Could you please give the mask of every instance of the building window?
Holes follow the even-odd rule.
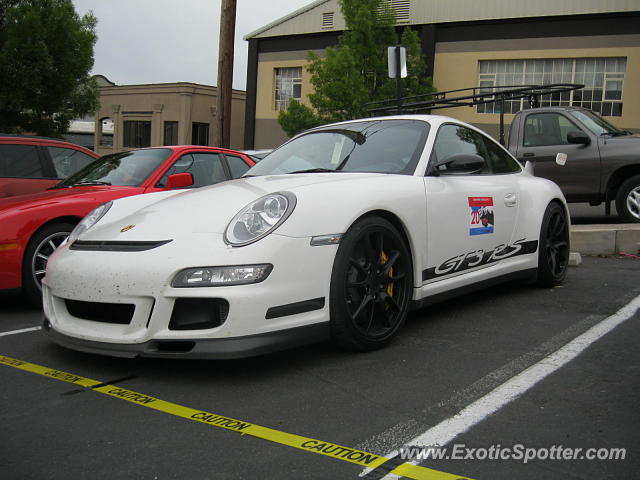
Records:
[[[535,85],[544,85],[558,83],[576,83],[586,85],[582,90],[544,95],[540,99],[540,106],[578,106],[590,109],[605,116],[622,116],[622,100],[624,77],[626,70],[626,58],[622,57],[606,58],[503,60],[480,61],[479,87]],[[515,113],[528,105],[526,99],[505,101],[505,113]],[[478,113],[499,113],[500,106],[496,104],[478,105]]]
[[[295,67],[291,68],[275,68],[275,110],[287,110],[290,99],[301,100],[302,74],[302,67]]]
[[[201,145],[205,146],[209,145],[209,123],[192,122],[192,145]]]
[[[124,121],[124,131],[123,146],[129,148],[134,148],[147,147],[151,146],[151,121]]]
[[[164,138],[163,145],[178,145],[178,121],[164,121]]]

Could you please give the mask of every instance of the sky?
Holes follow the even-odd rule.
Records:
[[[148,83],[191,82],[209,85],[217,85],[220,10],[222,0],[72,0],[78,14],[82,15],[92,10],[97,19],[97,40],[94,50],[94,66],[91,74],[101,74],[119,85]],[[312,0],[237,0],[234,57],[233,89],[245,90],[248,42],[243,40],[244,36],[271,22],[313,2]]]

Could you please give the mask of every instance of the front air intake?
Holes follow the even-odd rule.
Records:
[[[220,326],[226,320],[229,309],[229,305],[227,301],[223,299],[201,298],[179,298],[175,301],[169,327],[170,330],[198,330],[214,328]]]
[[[119,303],[92,302],[64,299],[65,305],[70,315],[77,318],[98,322],[125,325],[130,324],[135,310],[135,304]]]

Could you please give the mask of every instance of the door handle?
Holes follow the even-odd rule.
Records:
[[[509,193],[504,195],[504,202],[506,206],[511,207],[516,206],[517,202],[517,197],[516,193]]]
[[[535,157],[535,153],[531,152],[525,152],[527,153],[523,153],[523,157]]]

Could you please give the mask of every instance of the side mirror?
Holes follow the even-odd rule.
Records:
[[[167,179],[167,188],[172,189],[179,188],[188,187],[193,185],[193,177],[191,173],[177,173],[170,175]]]
[[[581,131],[571,131],[567,133],[567,139],[568,143],[574,144],[578,144],[589,145],[591,141],[588,135]]]
[[[468,174],[477,173],[484,167],[485,163],[484,158],[476,154],[460,153],[451,156],[433,166],[430,173],[437,175],[445,175]],[[446,169],[440,169],[441,166],[446,166]]]

